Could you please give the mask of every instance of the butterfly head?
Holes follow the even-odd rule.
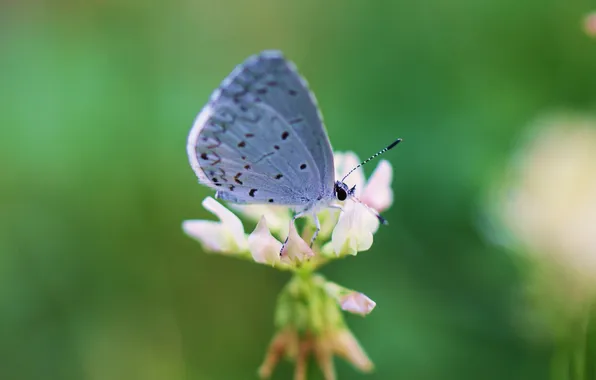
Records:
[[[355,191],[355,186],[350,189],[347,184],[341,181],[336,181],[334,185],[334,195],[336,199],[340,201],[344,201],[349,197],[353,196]]]

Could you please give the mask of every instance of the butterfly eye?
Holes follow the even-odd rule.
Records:
[[[336,196],[339,201],[343,201],[346,200],[347,196],[347,195],[346,191],[342,188],[341,187],[337,187],[336,190]]]

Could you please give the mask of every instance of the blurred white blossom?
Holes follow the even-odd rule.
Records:
[[[585,33],[589,36],[592,37],[596,37],[596,11],[593,11],[585,16],[583,24]]]
[[[532,129],[534,133],[526,144],[522,146],[508,174],[508,180],[499,188],[494,206],[501,222],[511,235],[514,248],[526,253],[533,263],[529,291],[541,295],[540,301],[549,308],[559,321],[582,313],[585,308],[593,302],[596,294],[596,120],[588,117],[560,115],[540,120]]]

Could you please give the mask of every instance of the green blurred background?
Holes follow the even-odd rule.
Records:
[[[395,204],[385,215],[392,223],[378,232],[371,251],[326,267],[323,272],[334,281],[367,294],[379,304],[366,319],[347,316],[348,323],[377,366],[374,374],[364,376],[338,360],[339,379],[544,379],[548,377],[550,345],[526,340],[515,319],[520,305],[520,276],[510,254],[486,241],[480,227],[483,193],[507,160],[523,127],[543,112],[561,108],[593,110],[596,103],[596,41],[583,33],[581,20],[596,4],[587,0],[391,1],[176,1],[151,4],[137,0],[53,1],[0,1],[0,379],[252,379],[273,333],[274,300],[289,276],[269,268],[201,252],[200,245],[181,233],[182,220],[209,217],[199,203],[211,192],[199,185],[186,160],[185,141],[194,118],[219,82],[246,57],[265,48],[282,49],[298,66],[319,98],[333,147],[367,156],[399,136],[406,141],[386,156],[395,168]],[[293,368],[285,363],[275,372],[275,379],[289,379]]]

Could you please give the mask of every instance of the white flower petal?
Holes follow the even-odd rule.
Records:
[[[220,219],[222,224],[232,236],[239,248],[245,249],[247,248],[247,244],[243,226],[241,221],[235,214],[211,197],[206,197],[202,203],[203,207],[214,214]]]
[[[183,222],[182,228],[186,234],[200,242],[205,250],[216,252],[223,252],[232,253],[235,246],[233,241],[219,222],[208,221],[204,220],[187,220]]]
[[[366,251],[371,247],[373,240],[373,235],[377,230],[379,226],[379,221],[365,206],[352,200],[345,201],[344,210],[340,215],[338,222],[332,234],[332,242],[334,250],[337,256],[349,254],[354,255],[361,251]]]
[[[393,192],[391,188],[392,174],[393,173],[391,164],[387,160],[382,160],[377,166],[367,183],[361,194],[360,198],[362,202],[380,212],[385,210],[390,207],[393,201]]]
[[[243,226],[239,218],[229,210],[212,198],[207,196],[202,203],[203,207],[217,216],[220,220],[220,222],[201,220],[190,220],[183,222],[183,230],[190,236],[196,239],[202,243],[205,249],[216,252],[227,253],[239,253],[245,251],[248,246]]]
[[[280,263],[280,252],[282,245],[279,241],[272,236],[267,225],[267,221],[263,215],[255,229],[248,238],[248,243],[249,249],[254,260],[259,263],[272,265],[273,266]]]
[[[339,255],[335,253],[335,251],[332,240],[331,242],[330,240],[329,242],[323,245],[320,251],[320,254],[325,257],[330,258],[334,258],[338,256]]]
[[[341,153],[337,151],[334,155],[335,171],[336,179],[340,180],[360,163],[359,157],[352,152]],[[346,180],[350,185],[350,187],[356,185],[356,190],[355,195],[358,196],[361,192],[365,183],[365,177],[362,169],[358,168],[352,173],[350,175]]]
[[[314,253],[310,247],[298,234],[295,226],[292,221],[289,226],[289,232],[288,239],[286,243],[282,252],[281,258],[283,262],[291,264],[295,264],[303,261],[309,258],[314,256]]]

